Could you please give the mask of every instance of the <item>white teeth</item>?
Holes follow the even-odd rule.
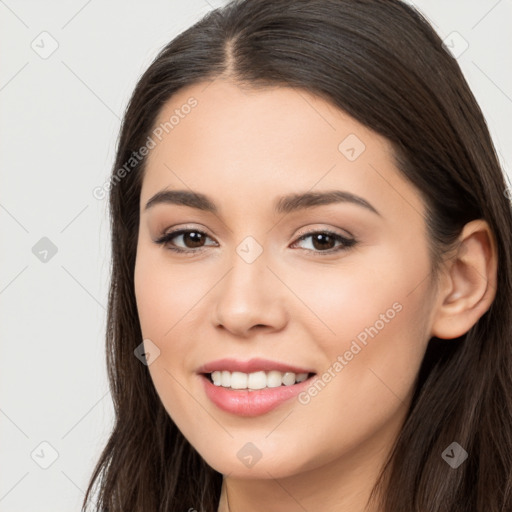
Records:
[[[240,372],[234,372],[232,373],[231,374],[231,388],[236,389],[246,389],[247,387],[248,375],[244,373]]]
[[[282,382],[283,384],[289,386],[287,385],[291,385],[295,384],[295,374],[291,372],[287,372],[283,375]]]
[[[279,387],[282,385],[288,386],[305,381],[308,377],[308,373],[301,373],[297,374],[290,372],[268,371],[270,372],[259,371],[248,374],[242,372],[214,371],[211,375],[214,385],[234,389],[250,389],[255,390],[262,389],[266,387],[271,388]]]
[[[282,385],[282,378],[283,374],[281,372],[277,371],[271,371],[267,373],[266,374],[266,386],[271,388],[278,387]]]
[[[247,384],[248,389],[261,389],[267,386],[267,378],[265,372],[261,371],[259,372],[255,372],[248,375]]]
[[[231,383],[231,373],[228,371],[222,371],[221,376],[221,381],[220,385],[221,385],[224,387],[229,387]]]

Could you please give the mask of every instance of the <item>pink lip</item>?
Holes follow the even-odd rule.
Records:
[[[232,372],[237,371],[245,373],[250,373],[258,371],[271,371],[292,372],[296,374],[301,373],[314,373],[314,370],[310,369],[306,369],[287,364],[260,358],[255,358],[248,361],[241,361],[228,358],[224,358],[206,364],[197,369],[197,373],[203,374],[215,371],[228,371]]]
[[[268,412],[296,396],[310,385],[313,377],[307,379],[300,383],[288,386],[282,386],[274,388],[266,388],[258,390],[234,390],[220,386],[215,386],[206,375],[200,375],[200,378],[203,382],[205,392],[208,398],[218,407],[224,411],[241,416],[252,417],[260,415]]]

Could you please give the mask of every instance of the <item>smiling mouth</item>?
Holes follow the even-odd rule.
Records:
[[[312,378],[317,373],[300,373],[273,371],[259,371],[250,373],[221,371],[215,371],[210,373],[202,373],[203,376],[216,386],[232,390],[247,390],[252,391],[269,388],[288,387],[301,383]]]

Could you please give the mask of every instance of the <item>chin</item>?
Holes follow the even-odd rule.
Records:
[[[232,450],[233,456],[227,456],[231,449],[220,446],[220,452],[213,453],[210,451],[206,453],[198,451],[208,465],[221,474],[227,475],[231,478],[248,479],[258,479],[285,478],[307,470],[304,460],[302,465],[298,459],[296,453],[287,453],[271,451],[269,448],[259,450],[248,441],[246,442],[232,442],[232,446],[237,446]]]

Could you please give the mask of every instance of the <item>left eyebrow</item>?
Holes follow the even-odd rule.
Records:
[[[173,204],[186,206],[213,213],[217,213],[218,209],[212,200],[207,196],[201,193],[184,190],[163,190],[153,195],[144,208],[147,210],[158,204]]]
[[[313,192],[297,193],[291,194],[277,198],[274,204],[274,208],[277,213],[288,213],[304,209],[308,209],[323,205],[339,203],[351,203],[362,207],[380,216],[382,215],[367,201],[363,198],[346,191],[336,190],[330,190],[323,192]],[[162,190],[152,196],[145,206],[145,211],[158,204],[174,204],[186,206],[215,214],[219,211],[213,200],[206,195],[198,192],[183,190]]]
[[[323,205],[339,203],[351,203],[363,207],[380,216],[382,215],[367,201],[363,198],[346,191],[336,190],[331,190],[323,192],[311,192],[292,194],[278,198],[275,204],[275,210],[279,213],[288,213],[303,209],[307,209]]]

